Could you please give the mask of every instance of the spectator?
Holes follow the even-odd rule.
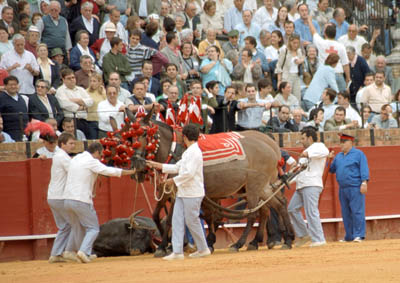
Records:
[[[151,20],[145,27],[145,31],[141,34],[141,38],[140,43],[141,44],[148,47],[158,50],[159,46],[158,44],[159,40],[159,35],[160,35],[159,31],[159,27],[158,20],[156,21]]]
[[[99,39],[100,38],[105,38],[106,36],[106,28],[107,26],[110,31],[112,26],[107,24],[109,23],[113,23],[116,30],[116,34],[115,35],[121,39],[124,43],[124,44],[128,44],[128,34],[123,25],[120,21],[121,15],[120,11],[119,10],[114,8],[110,12],[109,17],[110,15],[109,21],[104,22],[100,29]]]
[[[236,126],[235,125],[235,114],[238,109],[238,102],[235,98],[235,94],[236,92],[234,88],[229,85],[225,90],[224,97],[218,95],[216,98],[218,105],[219,106],[215,108],[215,112],[212,116],[213,122],[210,133],[217,133],[231,131],[235,130]]]
[[[84,55],[91,57],[93,64],[96,62],[96,57],[94,53],[89,47],[89,34],[86,30],[81,30],[76,33],[76,37],[77,43],[75,47],[73,47],[70,53],[70,68],[75,71],[77,71],[81,69],[80,60],[81,56]],[[94,69],[94,64],[93,67]]]
[[[307,122],[302,121],[303,115],[303,111],[301,108],[297,108],[292,111],[292,117],[293,117],[292,121],[293,125],[295,125],[298,129],[298,131],[300,131],[305,127],[307,126]]]
[[[162,49],[161,52],[162,53],[168,58],[169,63],[174,63],[177,68],[179,73],[182,74],[183,72],[183,59],[181,55],[177,49],[179,45],[178,37],[177,36],[175,32],[168,32],[166,36],[166,38],[167,46]]]
[[[275,30],[280,30],[283,36],[285,36],[285,28],[284,26],[285,24],[288,20],[288,10],[286,6],[281,6],[278,11],[277,16],[275,21],[267,27],[263,27],[261,28],[265,28],[271,32]]]
[[[327,120],[326,121],[324,125],[324,131],[342,131],[348,129],[354,129],[358,127],[359,125],[357,121],[356,120],[352,121],[350,119],[346,119],[346,110],[343,106],[338,106],[335,110],[334,115],[333,117]]]
[[[245,0],[234,0],[233,2],[234,6],[227,10],[224,16],[224,31],[229,32],[234,29],[236,25],[243,22],[242,16],[243,8]]]
[[[336,80],[338,87],[339,91],[344,91],[347,89],[347,85],[350,81],[350,70],[349,63],[345,48],[343,44],[335,40],[336,28],[331,24],[326,26],[324,34],[326,39],[322,39],[322,38],[311,25],[310,29],[313,36],[314,44],[318,47],[319,57],[322,62],[325,62],[326,58],[332,53],[338,54],[340,59],[340,63],[336,65],[335,71],[336,75]],[[308,22],[311,24],[311,17]],[[345,80],[343,75],[343,71],[345,75]]]
[[[36,78],[45,80],[50,83],[50,88],[47,93],[54,95],[56,93],[56,89],[60,86],[61,83],[60,72],[58,64],[54,62],[48,58],[48,50],[46,44],[42,43],[37,46],[37,53],[38,55],[37,62],[39,66],[39,74]]]
[[[15,7],[17,3],[17,10],[18,14],[24,14],[31,15],[31,11],[30,6],[28,2],[24,0],[21,0],[16,3],[12,1],[3,1],[6,2],[8,6],[11,6],[14,10],[14,12],[16,12]]]
[[[323,92],[322,97],[322,101],[318,104],[317,108],[323,108],[324,110],[324,119],[322,123],[324,127],[326,120],[332,118],[336,109],[338,105],[333,103],[336,99],[337,93],[336,91],[330,88],[326,88]]]
[[[143,82],[145,84],[145,88],[146,92],[145,96],[151,99],[152,102],[156,102],[156,98],[154,94],[150,92],[146,91],[149,89],[149,84],[150,80],[146,77],[141,77],[136,81]]]
[[[59,73],[62,69],[69,68],[66,64],[62,63],[64,62],[64,54],[61,48],[54,48],[51,52],[50,57],[53,61],[58,67]],[[46,45],[43,43],[42,43],[42,44]],[[47,49],[47,46],[46,47]]]
[[[293,22],[293,23],[298,19],[300,18],[300,14],[298,12],[298,0],[286,0],[284,3],[284,4],[288,9],[288,17],[289,21]]]
[[[350,105],[350,96],[348,92],[343,92],[345,93],[338,93],[337,100],[338,105],[339,105],[345,108],[346,110],[346,118],[347,118],[354,122],[355,121],[357,121],[358,126],[361,126],[361,118],[357,111]]]
[[[119,74],[121,81],[121,86],[126,89],[129,89],[128,83],[125,77],[132,73],[132,68],[126,56],[122,54],[123,46],[124,46],[122,41],[120,38],[114,37],[111,41],[111,48],[110,52],[105,55],[103,59],[103,74],[107,85],[109,76],[112,72],[116,72]]]
[[[400,114],[400,90],[398,90],[394,96],[391,104],[390,105],[392,109],[397,116],[396,117]]]
[[[243,99],[239,100],[237,107],[239,110],[237,118],[237,124],[236,128],[238,131],[251,130],[258,130],[262,125],[262,119],[264,110],[267,109],[268,104],[256,99],[257,92],[255,84],[247,84],[245,88],[246,95],[247,97]]]
[[[262,70],[261,65],[256,62],[252,60],[253,55],[251,50],[246,48],[242,51],[241,61],[234,68],[232,74],[232,79],[242,81],[245,83],[257,83],[257,82],[262,76]]]
[[[329,7],[329,0],[319,0],[318,3],[317,9],[311,11],[311,15],[313,19],[315,19],[318,23],[321,31],[325,29],[325,25],[333,18],[333,12],[334,12],[333,8]]]
[[[218,40],[216,40],[216,31],[212,29],[210,29],[206,31],[206,39],[200,42],[198,51],[200,57],[205,56],[207,51],[208,47],[214,45],[218,47],[220,49],[221,57],[222,58],[224,57],[224,53]]]
[[[93,3],[87,1],[80,5],[81,16],[77,17],[71,22],[70,29],[70,33],[73,40],[76,40],[76,36],[75,36],[78,31],[83,30],[87,31],[89,38],[89,46],[93,45],[99,38],[100,23],[97,18],[93,16]]]
[[[284,33],[283,40],[284,38],[284,43],[286,46],[289,40],[290,36],[294,34],[295,28],[294,22],[290,21],[286,21],[284,25]]]
[[[386,104],[381,107],[380,115],[375,115],[372,119],[371,124],[374,128],[381,129],[397,128],[398,124],[396,120],[392,117],[392,109],[390,105]]]
[[[279,18],[278,17],[278,10],[274,7],[273,6],[273,0],[263,0],[263,6],[258,9],[254,16],[254,23],[260,27],[261,28],[269,30],[269,27],[274,24],[275,19]]]
[[[9,39],[11,39],[14,35],[19,33],[19,27],[15,20],[14,19],[14,11],[12,7],[6,6],[1,10],[0,28],[1,27],[2,27],[6,28],[9,35]]]
[[[26,50],[32,53],[35,57],[36,58],[38,57],[37,50],[37,48],[39,44],[39,40],[40,34],[39,30],[36,26],[32,25],[29,28],[27,35],[27,39],[25,43],[25,50]]]
[[[182,37],[183,27],[185,23],[184,15],[182,13],[178,13],[174,15],[175,25],[176,23],[175,31],[178,37],[178,46],[180,46],[182,42]]]
[[[88,118],[87,116],[89,136],[95,139],[99,138],[99,125],[98,106],[101,101],[107,100],[106,92],[104,88],[102,76],[96,73],[90,76],[89,81],[89,85],[86,91],[93,100],[93,105],[88,108]],[[118,89],[117,87],[114,88]],[[118,97],[118,90],[117,95]]]
[[[82,55],[80,58],[80,68],[79,70],[75,72],[76,80],[77,85],[84,88],[85,89],[87,89],[89,85],[89,80],[91,76],[95,73],[94,69],[94,65],[91,57],[87,55]]]
[[[273,92],[272,84],[269,79],[263,78],[258,81],[258,89],[259,91],[257,95],[257,99],[261,100],[262,102],[266,103],[266,110],[264,111],[262,120],[263,124],[267,124],[267,123],[271,116],[270,114],[271,114],[270,108],[273,107],[279,107],[280,103],[274,100],[274,98],[271,93]]]
[[[384,83],[385,79],[385,73],[382,71],[376,71],[374,79],[374,83],[366,87],[361,98],[362,103],[370,105],[374,113],[377,114],[379,113],[382,106],[391,102],[392,97],[391,88]]]
[[[195,3],[197,2],[191,2],[187,1],[185,5],[184,14],[184,18],[185,22],[183,28],[185,29],[189,28],[192,32],[193,30],[194,38],[196,39],[200,39],[201,35],[198,29],[197,25],[201,23],[201,20],[199,15],[197,15],[196,11],[197,9]],[[223,24],[221,20],[220,21],[221,25],[221,29],[223,28]],[[207,30],[206,29],[203,23],[203,29]],[[205,8],[203,14],[205,14]]]
[[[373,126],[373,125],[369,123],[373,120],[371,119],[375,116],[372,114],[372,110],[370,106],[368,105],[364,105],[361,109],[360,111],[363,118],[363,125],[362,127],[363,129],[368,128],[372,128]]]
[[[86,141],[86,139],[85,134],[80,130],[78,129],[77,128],[75,132],[75,124],[73,119],[67,117],[63,119],[62,126],[63,132],[61,133],[68,133],[73,135],[79,141]],[[76,131],[76,135],[75,133]]]
[[[216,13],[217,9],[216,8],[217,3],[211,0],[209,0],[204,2],[204,11],[201,15],[200,17],[200,21],[202,25],[202,29],[206,31],[210,29],[212,29],[216,31],[219,36],[223,33],[224,27],[223,17],[220,16],[220,14]]]
[[[306,55],[304,63],[303,80],[303,82],[307,88],[308,88],[312,80],[320,65],[320,62],[318,56],[318,51],[315,45],[311,44],[306,47]]]
[[[152,109],[154,103],[152,102],[150,98],[145,96],[146,95],[146,91],[145,84],[139,81],[134,84],[133,93],[133,95],[129,97],[125,103],[125,104],[128,108],[130,110],[134,113],[138,112],[139,108],[143,107],[146,113]]]
[[[232,50],[236,50],[238,53],[240,48],[238,42],[239,32],[236,30],[231,30],[228,34],[228,41],[223,44],[222,47],[224,53],[226,54],[230,51]]]
[[[352,46],[355,50],[358,55],[361,55],[361,50],[363,45],[368,42],[364,39],[364,37],[358,35],[358,29],[357,25],[353,24],[351,25],[350,25],[348,29],[348,33],[339,37],[338,41],[344,44],[346,46],[344,47]]]
[[[219,82],[219,88],[220,94],[218,95],[223,95],[226,87],[231,85],[231,79],[229,75],[232,71],[232,66],[231,62],[226,59],[223,59],[220,54],[220,49],[216,46],[210,46],[207,50],[207,58],[203,60],[200,66],[200,70],[202,74],[203,87],[210,81],[215,80]]]
[[[174,122],[176,122],[176,115],[178,114],[179,108],[178,100],[179,92],[178,88],[176,86],[170,85],[170,87],[163,93],[166,93],[166,97],[160,99],[159,102],[161,106],[161,113],[166,120],[172,118],[168,118],[167,115],[168,104],[170,103],[174,111],[175,111]],[[173,112],[169,113],[172,114]]]
[[[162,1],[158,0],[148,0],[144,2],[143,1],[145,0],[132,0],[130,3],[132,9],[132,13],[133,15],[137,15],[142,18],[145,18],[151,14],[160,14],[161,5]]]
[[[374,73],[371,72],[365,75],[364,83],[364,86],[360,87],[356,95],[356,104],[358,109],[361,109],[361,102],[363,95],[364,92],[367,86],[372,85],[370,84],[374,83]]]
[[[285,47],[283,37],[280,31],[276,30],[271,33],[271,45],[266,48],[265,51],[265,56],[268,62],[270,63],[273,61],[277,61],[279,57],[279,55],[283,48]]]
[[[33,25],[37,26],[39,21],[42,20],[42,14],[40,13],[33,13],[31,19],[32,25]]]
[[[259,36],[260,38],[260,48],[264,49],[264,50],[271,45],[271,33],[268,31],[264,29],[262,29]],[[229,34],[228,35],[229,37]]]
[[[90,47],[95,54],[99,65],[102,66],[103,62],[103,58],[111,49],[111,43],[110,45],[111,40],[115,37],[116,31],[115,25],[111,22],[109,22],[105,27],[105,34],[106,36],[99,39]],[[125,45],[124,48],[122,52],[123,52],[125,55],[126,51]]]
[[[297,125],[296,125],[290,121],[290,110],[289,106],[285,105],[281,105],[279,108],[278,115],[277,117],[272,117],[268,122],[268,126],[272,127],[273,132],[296,132],[299,130],[298,129]]]
[[[58,101],[52,94],[48,94],[50,87],[49,82],[42,79],[36,80],[36,93],[31,96],[29,100],[28,106],[29,118],[39,120],[45,122],[48,118],[52,118],[56,119],[58,125],[60,125],[64,117],[62,110]]]
[[[36,60],[34,55],[30,52],[24,49],[25,44],[25,40],[23,36],[17,33],[13,38],[13,43],[14,49],[9,51],[2,56],[0,63],[0,69],[6,69],[9,74],[18,78],[18,80],[20,83],[20,87],[19,91],[21,94],[30,95],[34,93],[35,89],[33,85],[33,80],[35,76],[39,75],[39,67]]]
[[[375,65],[376,57],[376,56],[373,52],[373,50],[370,44],[368,43],[366,43],[362,45],[361,49],[361,53],[362,57],[366,60],[371,70]]]
[[[300,19],[299,19],[294,22],[295,24],[295,33],[299,35],[300,35],[301,39],[302,46],[306,46],[312,43],[313,43],[313,34],[311,31],[310,27],[313,26],[316,32],[316,33],[320,33],[320,28],[318,22],[312,19],[309,15],[309,10],[307,5],[305,4],[301,4],[298,6],[298,10],[300,15]]]
[[[159,101],[168,99],[168,90],[171,85],[172,87],[172,83],[169,79],[165,79],[160,82],[161,88],[161,90],[162,94],[156,98],[157,102]],[[176,100],[178,100],[179,93],[179,89],[178,91],[178,95]]]
[[[7,28],[3,27],[0,26],[0,58],[5,53],[13,49],[13,46],[11,42],[8,38],[8,32]]]
[[[49,15],[43,16],[42,21],[38,21],[38,27],[41,33],[41,41],[46,44],[50,51],[55,48],[61,48],[65,57],[67,53],[72,47],[71,40],[68,28],[68,24],[66,19],[60,15],[61,9],[61,4],[57,1],[51,1],[49,7]]]
[[[181,47],[181,52],[184,64],[183,65],[184,74],[185,75],[181,76],[183,80],[185,80],[187,88],[191,83],[194,80],[199,80],[200,78],[200,64],[196,56],[193,56],[193,52],[192,43],[188,42],[184,42]]]
[[[310,117],[309,121],[305,127],[310,126],[314,127],[317,131],[323,132],[324,128],[323,129],[324,113],[324,109],[322,108],[315,108],[311,110],[309,117]]]
[[[118,95],[118,100],[122,102],[122,103],[126,103],[127,98],[131,96],[131,93],[127,90],[121,87],[121,82],[120,75],[116,72],[112,72],[109,76],[109,81],[108,79],[109,85],[114,85],[117,89]]]
[[[292,110],[300,107],[299,100],[291,93],[292,89],[291,85],[289,82],[283,81],[279,86],[278,90],[278,94],[275,97],[275,101],[279,102],[281,104],[279,105],[284,105],[288,106]]]
[[[303,108],[307,111],[313,107],[317,103],[321,100],[321,96],[324,90],[329,87],[330,88],[337,92],[338,90],[335,77],[335,68],[339,61],[339,57],[336,53],[332,53],[325,59],[325,64],[320,66],[320,67],[315,74],[309,86],[305,92],[303,99]]]
[[[371,71],[376,73],[379,71],[384,72],[385,76],[385,84],[389,86],[392,90],[394,86],[394,82],[392,68],[386,65],[386,59],[383,55],[379,55],[381,56],[376,57],[375,66],[371,68]]]
[[[256,63],[261,66],[263,74],[266,76],[269,76],[269,65],[264,53],[262,49],[257,47],[257,43],[256,39],[252,36],[247,36],[245,39],[245,48],[250,50],[252,53],[252,61]]]
[[[243,47],[245,43],[244,41],[247,36],[253,36],[258,42],[259,40],[259,36],[261,29],[259,25],[255,23],[257,21],[252,21],[253,16],[251,11],[249,10],[244,10],[242,14],[243,22],[244,23],[238,23],[235,27],[235,29],[239,31],[239,47]],[[272,1],[270,0],[265,0],[268,1]]]
[[[158,96],[161,95],[161,91],[160,82],[157,78],[152,76],[153,70],[153,65],[151,61],[147,60],[146,60],[142,62],[141,71],[141,75],[140,75],[132,81],[132,85],[134,84],[140,79],[144,77],[148,80],[148,87],[146,91],[154,95],[154,96]]]
[[[74,72],[70,69],[63,69],[61,73],[63,84],[57,89],[56,96],[64,112],[64,116],[70,118],[76,118],[77,128],[81,130],[89,139],[93,139],[92,138],[88,129],[87,116],[87,108],[93,105],[93,99],[87,94],[86,90],[76,85],[76,78]]]
[[[186,92],[187,90],[186,85],[178,76],[178,70],[176,65],[172,63],[170,63],[165,66],[166,70],[166,77],[171,81],[173,85],[177,86],[179,90],[179,99],[181,99]]]
[[[41,13],[43,15],[48,15],[50,12],[50,1],[48,0],[40,0],[38,1],[39,9],[39,13]]]
[[[0,116],[0,144],[3,143],[13,143],[15,142],[11,137],[10,135],[3,131],[3,127],[4,127],[3,123],[3,119],[1,115]]]
[[[337,40],[342,36],[347,34],[348,32],[349,25],[347,21],[345,19],[346,17],[345,12],[343,8],[336,8],[333,13],[333,19],[330,20],[330,22],[335,24],[336,30],[336,34],[335,39]]]
[[[3,130],[10,135],[13,140],[18,141],[23,141],[23,130],[25,129],[29,119],[28,114],[27,100],[22,96],[18,94],[19,84],[18,78],[14,76],[10,76],[4,79],[5,90],[0,93],[0,112],[3,118]]]
[[[302,65],[304,61],[304,57],[301,51],[300,46],[300,36],[293,34],[289,40],[288,45],[284,51],[280,52],[279,57],[275,71],[277,75],[278,81],[278,89],[280,84],[280,83],[284,81],[289,82],[291,86],[293,86],[292,90],[294,95],[299,102],[301,100],[300,83],[300,78]]]
[[[352,46],[347,46],[346,49],[350,64],[351,83],[349,88],[350,92],[350,97],[352,105],[356,105],[356,95],[358,91],[363,85],[365,78],[365,77],[370,71],[369,67],[365,59],[360,56],[357,55],[354,47]]]
[[[99,102],[97,111],[98,115],[99,125],[99,138],[107,137],[107,132],[114,131],[110,123],[110,117],[113,117],[119,130],[124,122],[124,117],[125,105],[118,100],[118,92],[116,86],[109,85],[106,89],[107,99]]]

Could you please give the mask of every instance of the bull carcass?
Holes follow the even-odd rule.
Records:
[[[137,255],[147,253],[152,253],[157,249],[153,241],[155,237],[159,237],[159,233],[155,224],[151,218],[139,216],[135,216],[142,211],[138,211],[128,218],[115,218],[101,225],[99,234],[93,246],[93,251],[97,256],[102,257],[116,256]]]

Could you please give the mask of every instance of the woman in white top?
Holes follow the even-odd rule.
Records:
[[[8,40],[9,35],[7,29],[4,27],[0,27],[0,57],[5,53],[12,49],[13,49],[13,45],[12,45],[11,41]]]
[[[202,13],[200,17],[200,21],[202,25],[202,29],[205,31],[209,30],[207,29],[215,29],[218,35],[222,34],[223,29],[224,27],[222,18],[216,12],[216,2],[212,1],[213,0],[209,0],[205,2],[204,7],[204,13]]]
[[[278,61],[275,69],[278,79],[278,87],[281,82],[285,81],[289,82],[292,87],[294,96],[300,101],[301,99],[300,70],[304,61],[304,57],[301,51],[300,46],[300,35],[294,34],[289,37],[288,45],[286,49],[280,52]]]
[[[55,62],[48,58],[48,49],[46,44],[42,43],[37,46],[37,53],[38,55],[37,62],[39,66],[39,72],[40,70],[39,78],[43,79],[49,82],[51,87],[48,92],[50,94],[54,94],[56,93],[56,89],[60,86],[61,82],[60,74],[59,72],[59,68]]]
[[[284,81],[282,82],[281,82],[278,89],[278,93],[275,97],[275,101],[279,102],[281,105],[285,105],[287,106],[292,110],[296,109],[300,107],[299,101],[292,93],[291,95],[292,89],[291,84],[288,82]]]
[[[271,61],[278,60],[279,54],[282,47],[284,47],[284,40],[282,34],[279,30],[276,30],[271,33],[271,45],[266,48],[264,54],[269,64]]]

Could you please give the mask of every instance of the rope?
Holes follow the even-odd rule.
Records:
[[[170,190],[167,190],[168,185],[167,187],[166,183],[164,183],[161,196],[159,199],[157,196],[157,171],[158,170],[154,169],[154,197],[157,202],[161,201],[163,199],[164,195],[168,195],[174,192],[174,186],[171,186]]]

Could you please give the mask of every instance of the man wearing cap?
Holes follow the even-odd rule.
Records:
[[[119,10],[117,9],[112,9],[110,12],[110,20],[105,22],[101,27],[99,36],[100,38],[104,38],[107,36],[106,35],[105,31],[108,24],[109,23],[113,23],[116,30],[116,32],[115,36],[117,36],[121,39],[123,40],[124,44],[128,44],[129,43],[128,38],[128,34],[125,28],[121,22],[120,23],[120,19],[121,15]]]
[[[68,68],[68,66],[63,63],[64,61],[64,54],[61,48],[54,48],[52,51],[51,49],[50,58],[55,62],[59,64],[55,64],[59,67],[59,71],[60,71],[65,68]]]
[[[37,46],[39,41],[40,33],[39,29],[34,25],[31,25],[28,30],[27,39],[25,43],[25,50],[30,51],[37,59],[37,50],[36,52]]]
[[[305,149],[299,157],[299,164],[307,163],[307,168],[298,175],[296,179],[296,190],[288,206],[289,215],[297,238],[295,244],[297,248],[312,240],[310,247],[318,247],[326,244],[323,231],[318,208],[319,199],[323,189],[323,185],[322,176],[324,171],[326,159],[329,154],[328,148],[322,143],[318,141],[317,134],[314,127],[305,127],[301,132],[301,142]],[[301,211],[303,206],[307,220],[307,227],[304,221]]]
[[[222,46],[222,48],[225,54],[226,54],[231,50],[236,50],[238,53],[240,48],[238,42],[239,35],[239,31],[234,29],[235,30],[231,30],[228,34],[228,37],[229,41],[225,42]]]
[[[364,153],[360,150],[353,147],[354,137],[346,134],[340,134],[340,145],[342,152],[337,154],[330,167],[330,173],[336,173],[336,179],[339,185],[339,197],[342,215],[345,231],[345,236],[344,241],[361,242],[365,237],[365,228],[366,224],[365,217],[365,195],[367,192],[367,183],[369,179],[369,171],[367,159]],[[334,153],[332,150],[329,157],[333,157]]]

